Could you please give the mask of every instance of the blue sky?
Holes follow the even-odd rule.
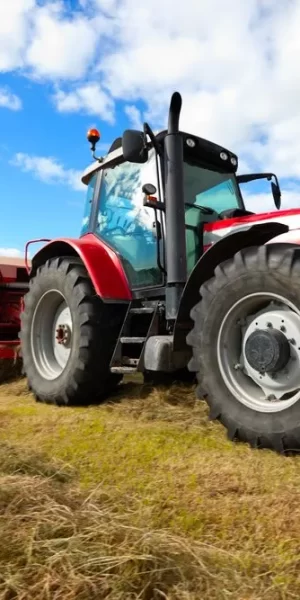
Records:
[[[92,160],[86,134],[90,126],[97,126],[101,132],[101,141],[97,150],[101,154],[111,142],[124,128],[130,124],[122,109],[122,102],[118,110],[118,120],[114,126],[95,116],[83,114],[58,113],[54,108],[50,98],[48,86],[29,81],[18,75],[1,75],[1,86],[9,87],[22,101],[22,110],[12,111],[5,107],[0,108],[0,128],[1,132],[0,151],[0,196],[1,200],[0,247],[21,249],[29,238],[65,236],[79,236],[85,198],[85,187],[80,188],[80,174]],[[64,184],[63,178],[43,179],[40,173],[34,170],[25,172],[15,161],[15,157],[18,152],[32,157],[48,157],[59,162],[66,171]],[[74,170],[74,187],[68,183],[67,177],[69,170]],[[79,189],[75,189],[77,179]]]
[[[101,130],[101,141],[104,149],[128,126],[137,127],[143,117],[156,128],[166,124],[166,112],[171,92],[178,90],[183,95],[182,129],[213,140],[239,153],[241,171],[274,170],[281,179],[283,190],[283,208],[300,206],[300,87],[299,58],[300,0],[226,0],[190,0],[177,4],[172,0],[147,0],[146,4],[131,0],[13,0],[0,3],[0,186],[1,209],[0,230],[0,252],[22,252],[26,240],[37,237],[75,236],[79,234],[85,198],[84,188],[80,186],[80,174],[92,160],[85,134],[91,125]],[[267,184],[249,187],[247,203],[253,210],[269,210],[273,205]]]

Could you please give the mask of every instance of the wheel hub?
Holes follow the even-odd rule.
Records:
[[[56,330],[56,339],[58,343],[58,344],[65,345],[65,346],[69,343],[71,336],[71,330],[68,324],[59,324]]]
[[[255,318],[246,319],[248,324],[243,329],[242,355],[239,360],[243,365],[244,371],[261,389],[267,398],[281,400],[286,394],[290,394],[300,387],[300,316],[286,307],[278,307],[270,304],[266,309],[256,314]]]
[[[283,332],[277,329],[270,328],[264,330],[262,329],[256,330],[251,333],[247,339],[245,346],[245,356],[250,366],[256,371],[260,373],[275,373],[283,369],[288,364],[290,357],[290,346],[288,341]]]
[[[59,290],[51,289],[42,295],[36,307],[32,320],[31,335],[32,353],[36,368],[44,379],[54,380],[62,374],[69,360],[72,348],[72,318],[70,309],[62,293]]]
[[[245,296],[232,305],[222,320],[217,341],[217,358],[220,371],[227,387],[237,400],[250,408],[260,412],[280,412],[300,400],[300,310],[285,298],[276,294],[262,292],[257,292]]]

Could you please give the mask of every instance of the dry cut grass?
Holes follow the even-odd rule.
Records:
[[[228,443],[221,426],[208,422],[205,403],[195,402],[193,390],[176,386],[169,390],[153,390],[128,382],[110,404],[77,409],[61,409],[35,404],[22,381],[15,385],[2,386],[0,394],[0,600],[87,600],[91,599],[126,600],[287,600],[300,598],[300,474],[298,458],[278,456],[268,451],[254,451],[242,445]]]
[[[22,373],[22,360],[16,357],[16,360],[11,359],[11,360],[6,359],[4,360],[0,360],[0,384],[7,382],[12,381],[16,378],[20,377]]]

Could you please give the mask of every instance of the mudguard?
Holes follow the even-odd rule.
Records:
[[[32,267],[30,273],[31,278],[34,276],[38,268],[48,260],[55,257],[70,256],[79,256],[88,271],[96,293],[105,301],[129,302],[132,296],[123,266],[117,254],[93,234],[87,234],[78,239],[72,238],[61,238],[52,240],[37,252],[32,259]]]

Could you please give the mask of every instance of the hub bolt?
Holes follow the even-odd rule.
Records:
[[[280,329],[284,334],[286,331],[286,327],[285,326],[281,326]]]
[[[234,366],[235,371],[236,370],[240,370],[242,369],[242,365],[240,363],[236,363]]]
[[[267,325],[268,328],[272,328],[273,326],[271,322],[268,322]]]

